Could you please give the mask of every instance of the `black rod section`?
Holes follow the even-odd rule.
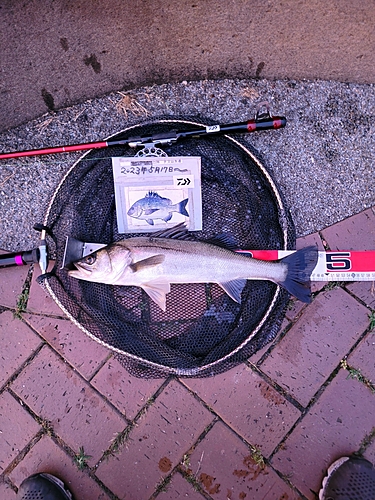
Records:
[[[0,159],[6,159],[69,152],[108,147],[118,145],[127,145],[130,147],[141,147],[147,144],[171,144],[180,139],[192,137],[199,137],[213,135],[232,133],[246,133],[264,130],[278,129],[286,126],[286,118],[282,116],[271,116],[268,113],[262,116],[257,116],[255,119],[237,123],[218,125],[210,125],[189,131],[172,131],[164,133],[141,137],[131,137],[127,139],[116,139],[105,141],[53,147],[4,153],[0,153]]]

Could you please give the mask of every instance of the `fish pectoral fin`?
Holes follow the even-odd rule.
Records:
[[[146,219],[146,222],[150,225],[154,225],[154,223],[153,219]]]
[[[171,221],[172,215],[171,211],[169,214],[165,216],[162,220],[165,220],[163,221],[168,222],[170,219]]]
[[[247,280],[245,279],[237,279],[228,282],[222,283],[218,283],[222,288],[235,302],[240,303],[241,303],[241,294],[246,284]]]
[[[143,214],[146,215],[150,215],[159,210],[156,208],[154,209],[147,209],[143,211]]]
[[[157,255],[152,256],[134,263],[130,264],[130,269],[134,272],[136,272],[146,268],[155,266],[161,264],[165,259],[165,255],[161,254],[157,254]]]
[[[152,300],[164,311],[166,310],[166,294],[170,292],[170,283],[164,279],[159,281],[155,280],[142,285],[143,290],[147,293]]]

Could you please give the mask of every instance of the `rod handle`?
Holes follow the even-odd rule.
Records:
[[[34,250],[19,252],[14,252],[10,253],[0,254],[0,267],[20,266],[27,265],[32,264],[30,263],[38,262],[39,258],[38,253],[38,249],[32,249]]]

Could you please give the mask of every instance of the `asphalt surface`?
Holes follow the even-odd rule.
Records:
[[[2,134],[0,138],[3,149],[7,151],[102,140],[130,125],[162,115],[177,116],[195,116],[202,120],[214,120],[220,123],[242,121],[253,117],[258,102],[269,100],[274,114],[285,115],[289,121],[284,129],[241,135],[242,139],[256,150],[274,177],[287,201],[299,236],[309,234],[375,205],[374,171],[375,145],[374,141],[375,89],[373,85],[317,81],[313,82],[252,80],[225,80],[217,81],[188,82],[140,88],[124,96],[116,93],[44,116]],[[79,157],[81,153],[66,153],[58,155],[1,161],[0,180],[0,248],[11,250],[27,249],[36,244],[38,236],[32,229],[35,222],[43,222],[47,207],[62,177]]]
[[[8,0],[0,4],[0,34],[1,78],[0,105],[0,150],[9,151],[101,140],[133,124],[163,115],[195,117],[201,121],[210,120],[220,123],[240,121],[253,117],[257,103],[268,100],[275,114],[284,114],[288,120],[286,129],[249,135],[244,139],[258,151],[286,197],[299,236],[319,230],[375,204],[374,171],[375,61],[375,11],[371,0],[326,2],[319,0],[297,4],[291,1],[259,2],[172,1],[100,2],[72,2],[65,0],[22,3]],[[33,159],[0,161],[0,248],[12,251],[34,247],[39,237],[32,228],[35,223],[43,221],[48,204],[60,180],[80,154],[65,154]]]

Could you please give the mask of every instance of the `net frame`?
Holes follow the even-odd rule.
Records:
[[[139,352],[134,348],[126,350],[117,346],[111,341],[93,332],[91,328],[83,324],[78,310],[67,303],[57,283],[60,278],[56,279],[60,271],[55,267],[52,273],[41,276],[39,281],[46,289],[54,300],[71,321],[91,338],[113,351],[120,362],[134,375],[140,377],[162,377],[173,374],[182,377],[199,377],[210,376],[228,369],[247,359],[276,336],[283,319],[290,295],[280,286],[267,282],[253,282],[253,290],[260,286],[268,288],[269,299],[262,315],[247,334],[239,340],[233,342],[232,348],[220,354],[204,355],[204,361],[198,357],[195,362],[179,366],[167,361],[170,344],[166,346],[157,344],[158,349],[166,347],[168,352],[160,362],[152,355],[147,357],[143,348],[145,340],[145,332],[129,332],[130,339],[139,336],[139,342],[142,347]],[[256,169],[271,194],[277,217],[274,221],[279,237],[277,248],[281,250],[295,249],[295,234],[293,222],[281,192],[258,154],[238,137],[225,135],[219,138],[196,139],[196,141],[208,141],[212,144],[207,148],[212,152],[216,146],[218,153],[222,147],[226,150],[233,148],[247,159],[253,170]],[[144,130],[155,132],[184,127],[190,128],[211,125],[211,123],[203,123],[192,119],[163,118],[133,125],[110,137],[112,139],[133,135],[143,135]],[[59,197],[69,179],[84,162],[92,161],[93,155],[98,157],[98,152],[91,150],[80,157],[67,172],[56,189],[48,206],[44,222],[54,232],[60,232],[65,223],[58,222],[58,211]],[[186,147],[172,146],[162,147],[170,155],[180,155],[180,149],[186,151]],[[113,154],[113,150],[104,150],[97,161],[108,160]],[[198,156],[196,152],[199,143],[189,138],[185,144],[193,141],[191,154]],[[134,150],[123,146],[125,156],[134,156]],[[264,248],[263,244],[252,241],[251,249]],[[58,264],[60,251],[58,243],[55,250]],[[202,158],[202,175],[206,166]],[[95,241],[92,237],[83,241]],[[115,239],[122,239],[119,235],[115,235]],[[204,186],[204,179],[202,179],[202,190]],[[69,222],[65,228],[69,230]],[[197,338],[201,342],[201,334]],[[235,321],[242,321],[241,317]]]

